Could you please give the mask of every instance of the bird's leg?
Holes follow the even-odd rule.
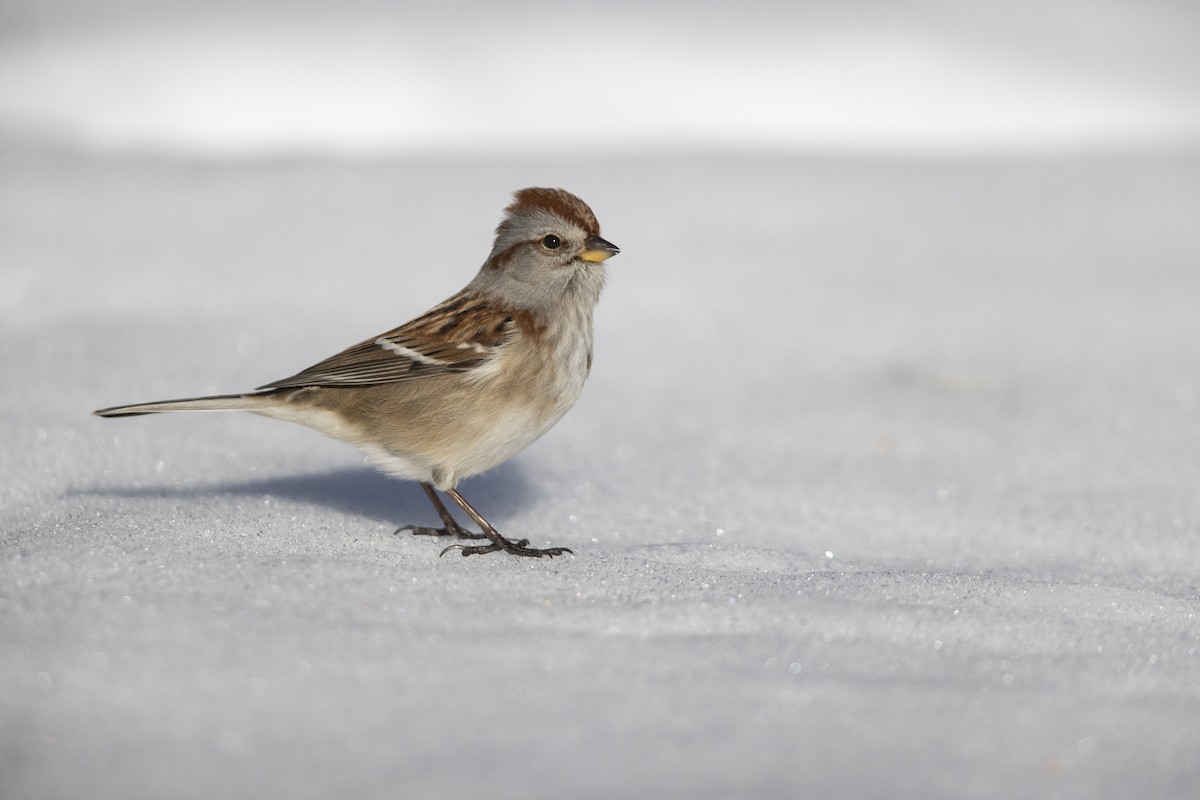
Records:
[[[457,522],[442,502],[431,485],[426,482],[420,482],[420,485],[433,505],[444,526],[440,528],[435,528],[412,525],[403,525],[394,532],[410,531],[412,535],[427,536],[453,536],[465,539],[490,539],[486,534],[468,531]]]
[[[504,537],[477,511],[466,500],[455,488],[444,490],[475,522],[483,532],[484,536],[492,541],[490,545],[452,545],[442,551],[442,555],[452,549],[459,549],[464,556],[502,551],[518,556],[533,557],[551,557],[565,553],[572,553],[571,549],[558,547],[540,549],[528,547],[529,541],[524,539],[514,541]]]

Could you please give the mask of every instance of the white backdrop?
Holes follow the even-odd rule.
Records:
[[[921,2],[635,3],[631,2],[399,3],[369,2],[88,2],[9,3],[0,37],[0,125],[36,137],[52,136],[102,149],[147,149],[218,154],[300,152],[351,155],[427,152],[582,153],[767,148],[781,151],[947,153],[1095,151],[1195,144],[1200,135],[1198,9],[1194,4],[1119,0],[989,3]]]

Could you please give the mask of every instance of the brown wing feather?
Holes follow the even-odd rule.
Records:
[[[483,363],[507,340],[515,325],[513,315],[492,304],[460,293],[406,324],[381,335],[361,342],[290,377],[264,385],[260,390],[312,387],[342,387],[372,385],[402,381],[441,373],[466,371]]]

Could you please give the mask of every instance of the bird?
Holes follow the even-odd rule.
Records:
[[[603,238],[594,212],[580,198],[564,189],[533,187],[516,191],[498,226],[490,255],[463,289],[402,326],[362,341],[287,378],[271,382],[249,392],[114,406],[92,412],[106,418],[170,412],[243,411],[299,424],[360,448],[370,463],[393,477],[417,481],[434,507],[443,527],[404,525],[397,530],[425,536],[447,536],[478,543],[449,545],[440,554],[457,549],[465,556],[502,552],[521,557],[552,557],[574,552],[565,547],[531,548],[529,540],[504,537],[457,491],[458,482],[507,461],[551,429],[577,401],[593,364],[593,312],[605,283],[605,261],[621,250]],[[460,524],[439,497],[439,492],[453,500],[480,529],[477,533]]]

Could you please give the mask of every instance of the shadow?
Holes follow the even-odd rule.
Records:
[[[390,524],[431,524],[437,521],[434,509],[417,483],[391,478],[368,467],[354,467],[319,473],[183,487],[160,486],[136,488],[85,488],[67,490],[69,496],[101,496],[148,499],[208,497],[217,495],[264,496],[323,506],[344,513],[366,517]],[[530,495],[530,486],[520,470],[513,465],[507,465],[489,473],[471,478],[458,485],[465,497],[489,519],[502,519],[523,507]],[[443,496],[443,500],[461,521],[469,523],[464,513],[450,500]]]

